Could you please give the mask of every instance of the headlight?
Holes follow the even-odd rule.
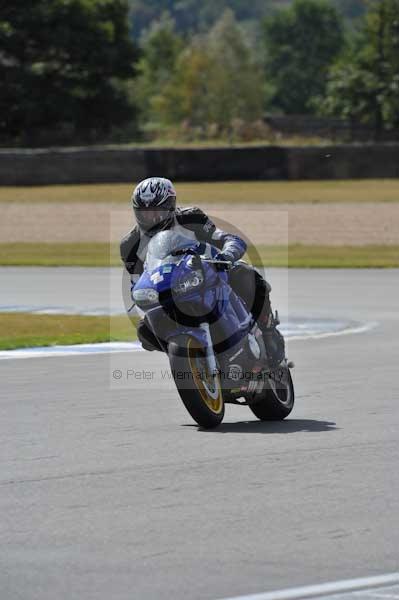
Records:
[[[185,293],[195,288],[200,287],[203,283],[204,279],[203,274],[201,270],[196,270],[192,272],[186,277],[180,279],[178,285],[173,287],[173,293],[180,294]]]
[[[149,288],[143,288],[145,289],[140,289],[133,291],[133,298],[137,305],[141,308],[150,306],[159,303],[159,295],[157,291],[153,289]]]

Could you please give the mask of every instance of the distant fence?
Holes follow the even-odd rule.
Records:
[[[268,146],[201,149],[142,149],[127,147],[102,148],[98,147],[84,148],[0,150],[0,185],[33,185],[86,183],[131,182],[155,175],[163,175],[177,181],[275,180],[330,179],[399,177],[399,144],[384,143],[372,145],[344,145],[301,147],[274,147]]]

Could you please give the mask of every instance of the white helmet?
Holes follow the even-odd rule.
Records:
[[[170,226],[173,221],[176,207],[176,192],[172,183],[169,179],[158,177],[154,177],[143,180],[139,183],[133,192],[132,201],[135,216],[139,227],[151,235]]]

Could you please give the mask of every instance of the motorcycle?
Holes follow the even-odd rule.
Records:
[[[245,405],[261,420],[282,420],[290,414],[294,405],[294,390],[290,369],[293,365],[285,359],[276,367],[271,364],[262,332],[245,303],[233,290],[229,284],[229,269],[234,267],[231,263],[214,259],[217,249],[173,230],[160,231],[150,240],[143,272],[137,283],[132,286],[132,296],[135,304],[145,315],[146,322],[169,357],[171,372],[183,404],[193,419],[203,428],[215,428],[223,421],[226,403]]]

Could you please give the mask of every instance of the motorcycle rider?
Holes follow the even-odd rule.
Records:
[[[143,270],[148,244],[152,236],[160,231],[173,228],[189,238],[201,242],[210,244],[220,250],[214,259],[234,263],[243,256],[247,248],[245,241],[238,236],[218,229],[208,216],[198,207],[176,208],[176,191],[171,181],[161,177],[153,177],[141,181],[133,191],[132,200],[133,208],[137,224],[121,241],[120,249],[121,257],[133,283],[138,280]],[[232,288],[245,302],[257,321],[263,333],[271,362],[278,365],[285,356],[284,339],[276,327],[278,323],[272,313],[269,295],[271,287],[254,268],[241,261],[229,271],[229,281]],[[164,350],[144,319],[138,325],[138,336],[144,348],[148,350]]]

